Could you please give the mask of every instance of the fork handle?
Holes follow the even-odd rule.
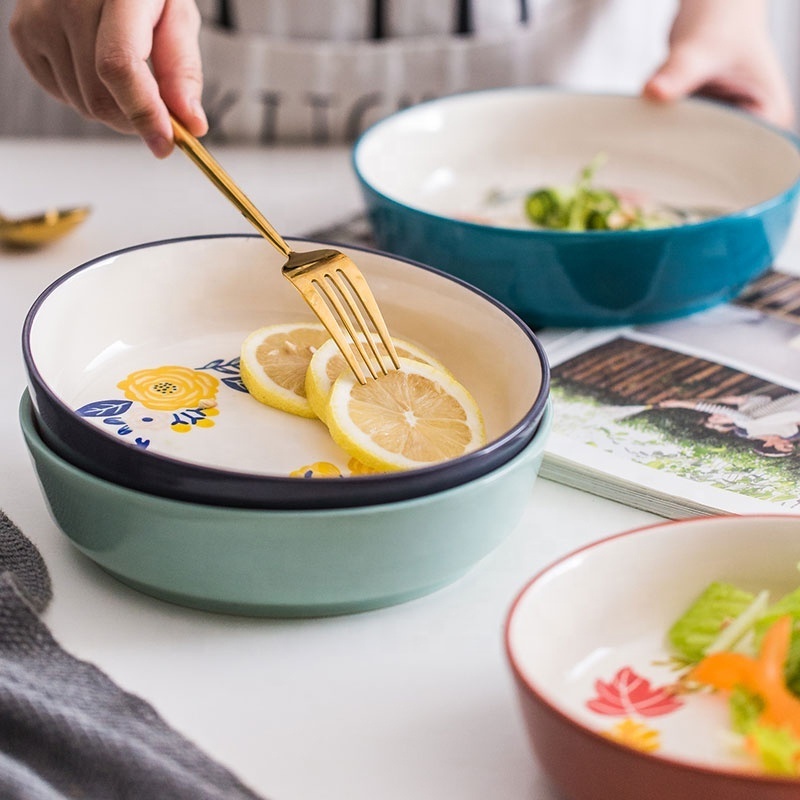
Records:
[[[279,251],[287,258],[292,252],[291,248],[263,215],[242,191],[206,149],[183,125],[170,114],[175,144],[183,150],[219,189],[240,211],[245,218]]]

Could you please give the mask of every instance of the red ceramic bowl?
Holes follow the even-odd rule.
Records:
[[[800,586],[800,518],[791,516],[743,516],[705,518],[666,523],[614,536],[571,553],[537,574],[518,596],[509,613],[505,630],[506,648],[534,755],[552,782],[569,800],[797,800],[800,796],[800,778],[767,776],[737,748],[729,725],[726,699],[708,692],[677,695],[670,691],[679,673],[674,662],[670,663],[665,633],[711,580],[729,581],[753,592],[768,589],[773,599]]]

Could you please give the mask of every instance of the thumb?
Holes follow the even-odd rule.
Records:
[[[202,105],[203,74],[199,40],[200,17],[193,0],[186,2],[174,1],[166,4],[160,21],[153,33],[153,44],[151,58],[152,67],[164,103],[195,136],[203,136],[209,127]]]
[[[642,93],[646,98],[661,102],[672,102],[683,98],[691,94],[703,85],[706,75],[701,60],[684,51],[673,51],[662,65],[656,70],[643,87]]]

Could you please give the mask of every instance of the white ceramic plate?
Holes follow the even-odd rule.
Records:
[[[101,258],[66,275],[41,296],[28,315],[23,339],[32,393],[47,440],[65,456],[77,454],[101,473],[118,459],[146,456],[169,461],[175,469],[164,478],[164,491],[186,466],[212,471],[207,479],[264,478],[304,475],[313,464],[327,464],[331,474],[353,475],[349,457],[335,445],[322,422],[298,417],[259,403],[246,392],[239,376],[238,360],[242,342],[251,331],[271,324],[316,321],[297,290],[280,274],[284,258],[256,235],[184,239],[139,247]],[[494,300],[438,272],[383,254],[349,248],[348,252],[365,274],[394,335],[418,345],[445,364],[476,399],[484,415],[490,445],[470,455],[483,473],[497,465],[496,456],[513,441],[504,458],[512,457],[531,437],[543,412],[550,380],[543,350],[528,328]],[[100,476],[137,482],[132,488],[154,489],[140,484],[155,466],[139,458],[135,469]],[[163,408],[138,389],[163,385]],[[477,463],[486,454],[493,454],[495,465]],[[296,242],[296,249],[313,249],[317,243]],[[97,442],[106,452],[95,456]],[[118,448],[107,450],[109,438]]]

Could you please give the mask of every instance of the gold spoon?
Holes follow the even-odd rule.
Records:
[[[89,207],[76,207],[65,209],[49,209],[42,213],[22,218],[13,219],[0,215],[0,244],[9,247],[23,249],[33,248],[47,244],[67,234],[86,219],[90,211]]]

